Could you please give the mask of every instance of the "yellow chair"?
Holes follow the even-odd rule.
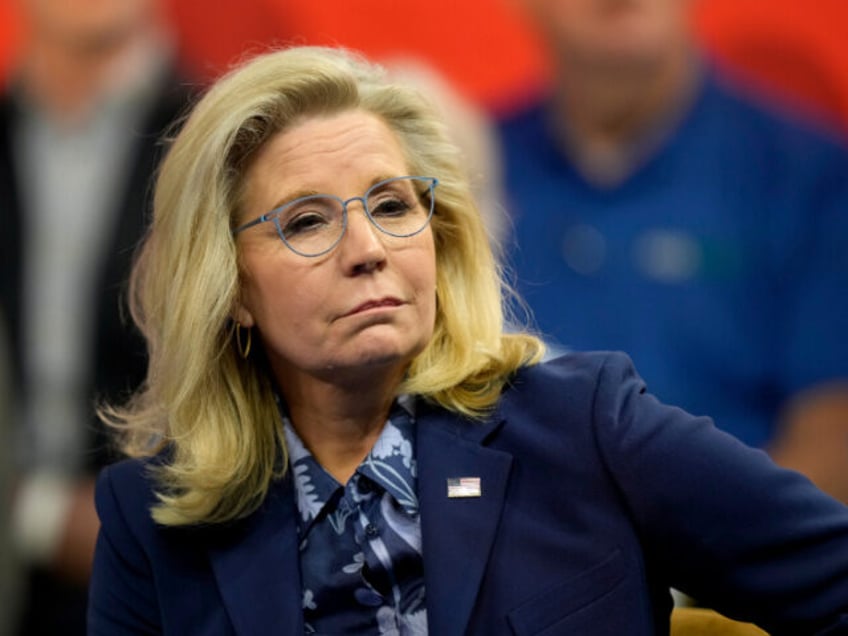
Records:
[[[750,623],[741,622],[730,619],[712,610],[702,608],[682,607],[674,607],[671,616],[670,636],[768,636],[767,632]]]

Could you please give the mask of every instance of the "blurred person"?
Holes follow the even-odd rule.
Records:
[[[720,75],[693,39],[690,0],[522,0],[521,4],[548,49],[554,71],[551,92],[502,118],[499,128],[514,235],[508,241],[518,286],[552,346],[573,349],[625,349],[658,396],[696,413],[708,413],[727,430],[748,444],[767,448],[781,463],[802,471],[835,496],[848,502],[848,338],[848,255],[848,154],[842,141],[773,105],[766,106]]]
[[[380,60],[395,80],[414,87],[428,98],[438,110],[460,152],[470,178],[474,197],[478,204],[493,247],[499,252],[502,248],[502,242],[506,233],[503,182],[498,154],[497,139],[493,120],[486,111],[462,94],[451,81],[423,58],[411,55],[397,55]]]
[[[93,503],[93,472],[110,459],[109,447],[94,418],[94,400],[131,391],[144,376],[145,358],[142,340],[124,318],[119,304],[133,246],[143,236],[149,183],[160,153],[159,138],[184,105],[187,88],[178,77],[171,37],[156,0],[20,0],[19,8],[26,25],[26,37],[8,88],[0,99],[0,220],[1,227],[0,307],[10,323],[19,449],[12,526],[18,551],[27,565],[28,578],[23,587],[22,634],[84,634],[86,589],[98,524]]]
[[[18,598],[17,556],[13,548],[10,530],[12,482],[14,478],[13,445],[8,442],[13,438],[12,427],[9,353],[7,325],[0,311],[0,442],[0,508],[0,608],[0,636],[13,636],[17,618]]]
[[[131,307],[151,353],[146,382],[128,403],[100,411],[119,433],[130,459],[103,468],[96,487],[101,524],[91,584],[89,620],[90,636],[228,634],[394,634],[398,635],[617,634],[645,636],[669,632],[670,582],[689,592],[705,592],[720,610],[783,634],[842,633],[848,626],[848,507],[821,492],[803,475],[777,467],[764,453],[651,395],[624,353],[572,353],[542,364],[543,342],[529,332],[504,333],[503,282],[472,192],[463,157],[427,97],[392,79],[380,68],[342,50],[304,47],[260,55],[218,81],[198,103],[171,147],[157,179],[153,223],[133,270]]]

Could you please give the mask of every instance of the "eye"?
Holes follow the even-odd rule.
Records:
[[[331,225],[331,220],[324,215],[314,212],[306,212],[291,218],[283,224],[281,226],[283,233],[287,236],[293,236],[305,233],[318,231]]]
[[[405,200],[395,196],[389,196],[380,199],[376,204],[372,203],[370,207],[373,216],[384,217],[401,216],[407,213],[413,207]]]
[[[370,196],[368,202],[368,206],[372,216],[376,217],[387,218],[403,216],[415,207],[416,203],[414,195],[409,187],[404,187],[401,183],[395,182],[390,186]]]
[[[319,232],[332,226],[336,223],[340,214],[336,209],[338,205],[336,200],[318,196],[295,201],[282,208],[278,215],[278,223],[283,234],[287,237],[292,237],[309,233]]]

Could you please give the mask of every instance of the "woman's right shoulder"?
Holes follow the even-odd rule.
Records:
[[[107,526],[119,519],[135,527],[142,525],[154,525],[149,511],[157,502],[156,492],[157,482],[155,475],[155,467],[162,463],[159,455],[153,457],[125,459],[104,467],[98,475],[95,493],[95,500],[97,511],[103,525]]]

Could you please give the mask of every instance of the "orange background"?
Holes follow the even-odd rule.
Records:
[[[211,78],[248,51],[274,44],[301,43],[341,44],[362,50],[376,58],[407,54],[420,55],[436,67],[467,96],[490,110],[498,110],[543,86],[546,75],[542,54],[509,0],[245,0],[219,3],[206,0],[168,0],[187,62],[202,78]],[[814,7],[803,0],[698,0],[694,19],[700,39],[722,66],[801,107],[817,112],[848,131],[848,3],[844,0],[816,0]],[[7,75],[21,36],[21,25],[14,12],[13,1],[0,1],[0,77]]]

